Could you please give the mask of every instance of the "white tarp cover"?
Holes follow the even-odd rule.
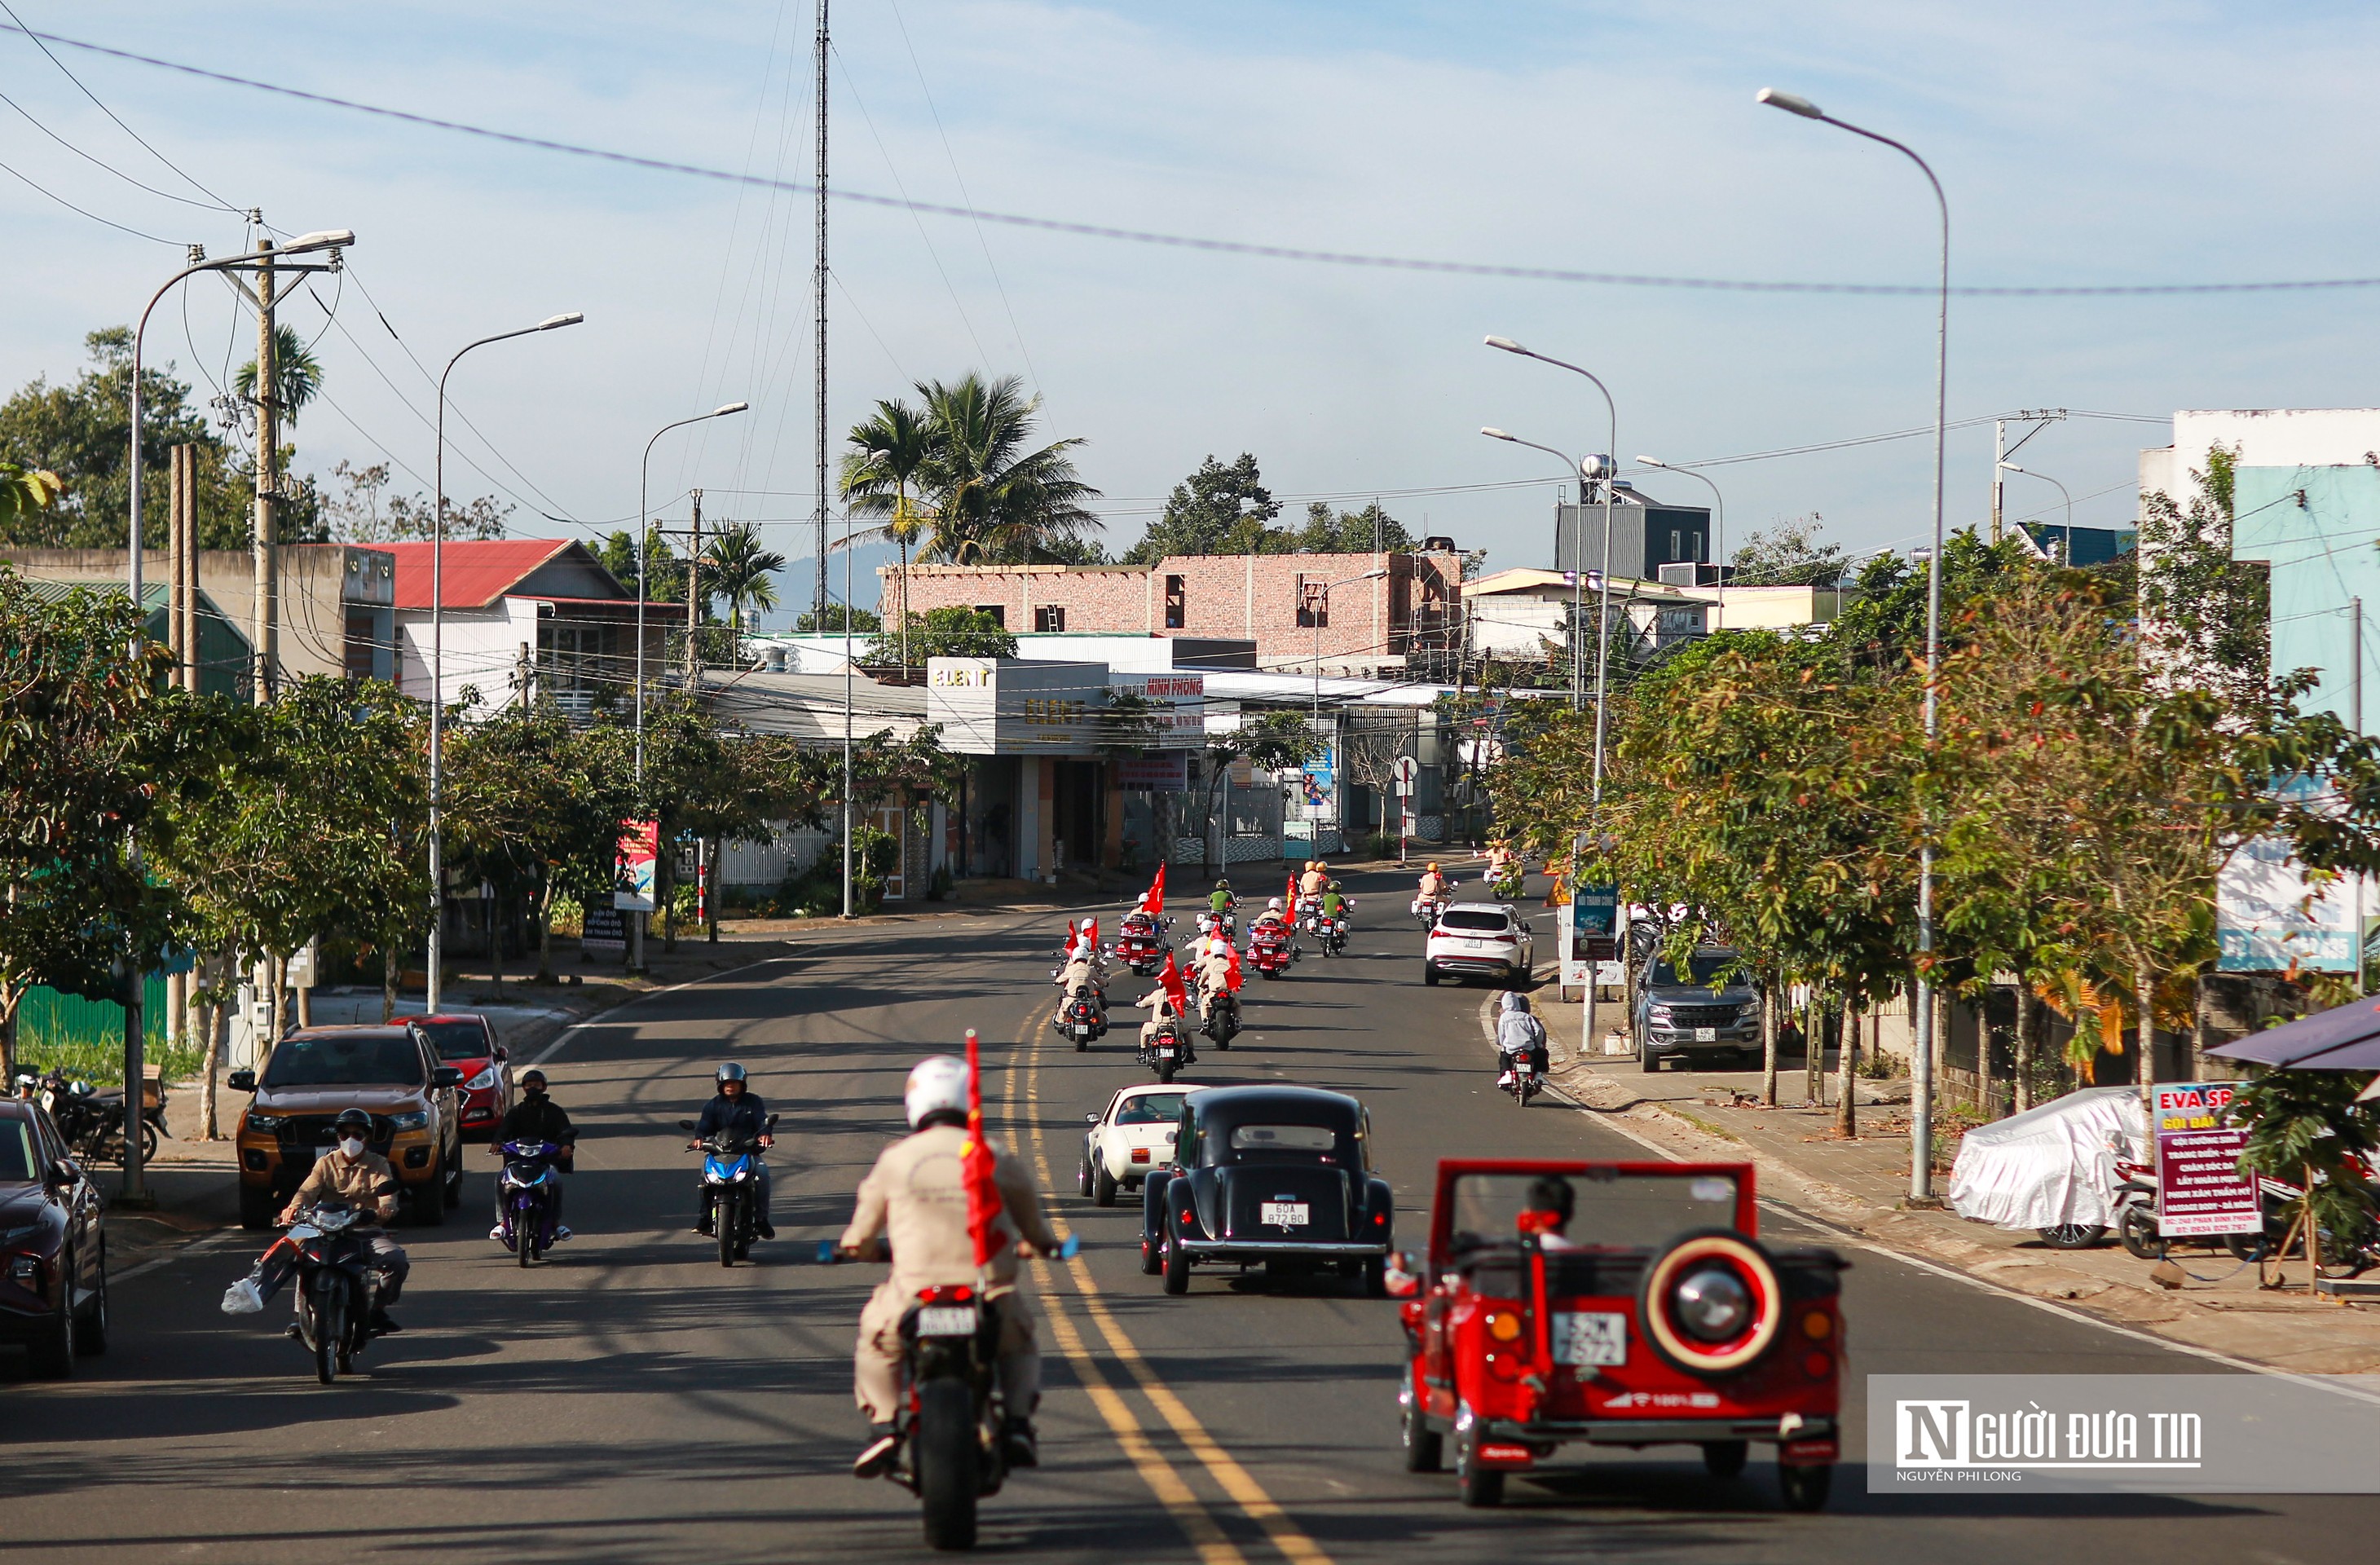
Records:
[[[2012,1230],[2034,1230],[2071,1223],[2109,1227],[2114,1221],[2114,1174],[2108,1153],[2111,1139],[2119,1137],[2137,1157],[2145,1145],[2146,1116],[2136,1086],[2109,1086],[2080,1090],[2022,1113],[1967,1133],[1953,1166],[1947,1200],[1958,1215]]]

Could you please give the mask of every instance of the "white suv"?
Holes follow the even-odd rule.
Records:
[[[1427,934],[1425,955],[1425,982],[1435,986],[1445,977],[1483,977],[1510,982],[1526,980],[1533,968],[1533,934],[1526,920],[1512,904],[1456,904],[1443,910]]]

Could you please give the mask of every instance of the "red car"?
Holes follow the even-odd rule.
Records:
[[[462,1126],[464,1134],[491,1134],[513,1104],[513,1087],[506,1063],[508,1055],[489,1018],[475,1013],[404,1017],[405,1024],[427,1037],[441,1064],[461,1071]]]
[[[1844,1326],[1839,1308],[1840,1256],[1824,1248],[1767,1248],[1757,1238],[1753,1169],[1749,1164],[1451,1159],[1439,1163],[1427,1264],[1393,1256],[1387,1282],[1401,1307],[1412,1354],[1401,1398],[1407,1469],[1437,1472],[1451,1456],[1463,1505],[1500,1504],[1508,1474],[1546,1472],[1562,1446],[1699,1445],[1710,1474],[1729,1478],[1742,1471],[1752,1444],[1774,1445],[1785,1504],[1804,1511],[1825,1505],[1838,1452]]]

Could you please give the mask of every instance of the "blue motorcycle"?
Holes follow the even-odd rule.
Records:
[[[704,1205],[710,1216],[722,1267],[733,1267],[736,1261],[748,1258],[750,1246],[758,1236],[758,1185],[764,1173],[758,1140],[717,1133],[698,1143],[704,1156],[701,1188]],[[773,1129],[778,1116],[771,1114],[762,1126],[763,1134]],[[679,1121],[680,1128],[691,1132],[697,1128],[695,1121]]]
[[[495,1237],[516,1256],[519,1266],[525,1268],[552,1248],[557,1235],[560,1200],[556,1167],[565,1149],[550,1142],[516,1141],[499,1144],[494,1149],[505,1161],[498,1184],[498,1227]]]

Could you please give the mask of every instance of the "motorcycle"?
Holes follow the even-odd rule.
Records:
[[[1104,1037],[1109,1027],[1105,1000],[1097,989],[1079,986],[1073,994],[1062,1001],[1051,1024],[1064,1036],[1073,1038],[1077,1051],[1086,1051],[1092,1040]]]
[[[1198,914],[1196,923],[1198,934],[1203,938],[1220,935],[1228,940],[1236,939],[1236,915],[1232,909],[1221,912],[1205,911]]]
[[[758,1237],[759,1210],[756,1200],[760,1148],[756,1141],[716,1133],[698,1143],[704,1157],[701,1183],[704,1201],[710,1209],[722,1268],[748,1258],[750,1246]],[[678,1127],[690,1133],[697,1129],[697,1121],[682,1120]],[[770,1114],[763,1124],[764,1133],[772,1129],[779,1116]]]
[[[1345,955],[1351,927],[1351,918],[1343,914],[1336,917],[1322,916],[1318,926],[1321,950],[1326,957]]]
[[[1524,870],[1516,863],[1508,866],[1492,879],[1490,883],[1491,894],[1497,901],[1505,902],[1517,901],[1523,894]]]
[[[1252,964],[1266,979],[1273,979],[1284,975],[1299,955],[1285,927],[1276,924],[1260,924],[1252,928],[1249,953]]]
[[[1322,916],[1320,896],[1300,894],[1295,908],[1295,919],[1306,934],[1319,936]]]
[[[1172,1084],[1178,1069],[1196,1062],[1187,1034],[1179,1018],[1168,1018],[1140,1049],[1138,1058],[1140,1063],[1154,1070],[1160,1084]]]
[[[526,1268],[553,1245],[557,1222],[555,1169],[564,1148],[553,1143],[520,1141],[499,1144],[494,1149],[505,1161],[498,1183],[499,1242],[516,1254],[519,1266]]]
[[[1450,899],[1442,896],[1417,896],[1411,904],[1411,911],[1417,923],[1425,929],[1434,928],[1438,920],[1450,904]]]
[[[356,1231],[366,1216],[362,1210],[342,1203],[325,1202],[302,1214],[281,1242],[296,1246],[295,1320],[287,1333],[313,1354],[319,1383],[332,1385],[339,1375],[354,1373],[354,1360],[370,1340],[369,1322],[378,1306],[378,1278],[370,1266],[370,1251]]]
[[[1229,1049],[1232,1038],[1242,1029],[1240,1008],[1236,994],[1227,989],[1217,989],[1205,1007],[1200,1030],[1220,1049]]]
[[[1525,1108],[1531,1098],[1546,1089],[1544,1075],[1536,1070],[1533,1051],[1509,1052],[1502,1055],[1502,1070],[1498,1082],[1499,1088],[1512,1097],[1517,1104]]]
[[[74,1154],[88,1162],[124,1162],[124,1095],[120,1089],[95,1090],[87,1081],[68,1079],[58,1068],[42,1074],[20,1067],[15,1081],[17,1097],[36,1102],[54,1122]],[[143,1163],[154,1160],[160,1134],[164,1128],[165,1092],[160,1083],[156,1104],[143,1103],[141,1141]]]
[[[1135,975],[1142,977],[1153,976],[1161,965],[1167,948],[1162,929],[1152,920],[1146,928],[1125,927],[1111,950],[1111,953]]]

